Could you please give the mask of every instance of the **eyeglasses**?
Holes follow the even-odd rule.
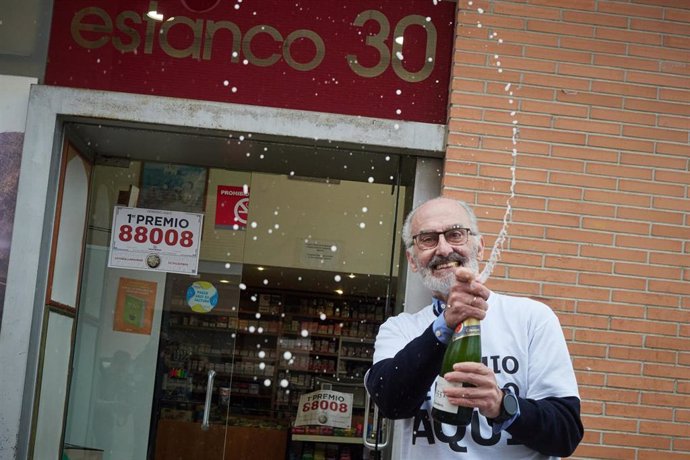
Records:
[[[417,247],[422,250],[428,250],[436,248],[439,242],[439,235],[443,234],[444,238],[449,245],[456,246],[460,246],[466,243],[469,235],[475,234],[468,228],[461,227],[457,226],[440,232],[422,232],[412,237],[414,243],[416,243]]]

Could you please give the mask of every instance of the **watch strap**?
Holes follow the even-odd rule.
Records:
[[[513,398],[517,401],[517,397],[513,391],[510,387],[503,387],[501,389],[503,393],[503,397],[501,401],[501,405],[499,415],[493,419],[487,418],[489,425],[493,427],[497,425],[504,429],[501,425],[508,421],[511,421],[516,418],[519,414],[519,403],[517,403],[517,408],[516,412],[512,414],[506,411],[505,402],[507,397]]]

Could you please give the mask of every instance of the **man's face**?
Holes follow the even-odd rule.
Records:
[[[455,280],[454,271],[459,266],[470,268],[475,273],[479,273],[479,261],[483,254],[483,238],[469,235],[466,243],[460,246],[448,244],[443,235],[439,235],[438,245],[432,249],[422,250],[415,244],[407,250],[407,258],[412,270],[419,273],[425,286],[435,293],[445,298],[448,294],[452,285]],[[411,224],[411,230],[413,236],[423,232],[441,232],[457,226],[470,228],[470,220],[465,210],[453,200],[447,199],[439,199],[429,202],[418,209]]]

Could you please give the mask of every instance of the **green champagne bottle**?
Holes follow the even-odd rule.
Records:
[[[433,419],[442,423],[460,426],[465,426],[470,424],[474,408],[462,407],[451,404],[445,395],[443,389],[455,384],[446,381],[443,377],[446,373],[452,371],[454,364],[460,362],[481,362],[481,347],[480,320],[473,318],[468,318],[457,326],[445,352],[440,373],[436,380],[431,414]],[[467,383],[462,386],[472,386]]]

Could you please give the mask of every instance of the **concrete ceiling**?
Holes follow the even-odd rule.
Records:
[[[93,155],[96,163],[126,166],[125,160],[134,160],[196,165],[233,170],[281,174],[317,180],[344,180],[392,184],[410,185],[414,177],[414,159],[409,153],[379,148],[376,152],[365,146],[341,143],[337,145],[326,141],[299,139],[243,133],[224,132],[156,125],[141,125],[131,126],[87,120],[67,123],[68,136]]]

